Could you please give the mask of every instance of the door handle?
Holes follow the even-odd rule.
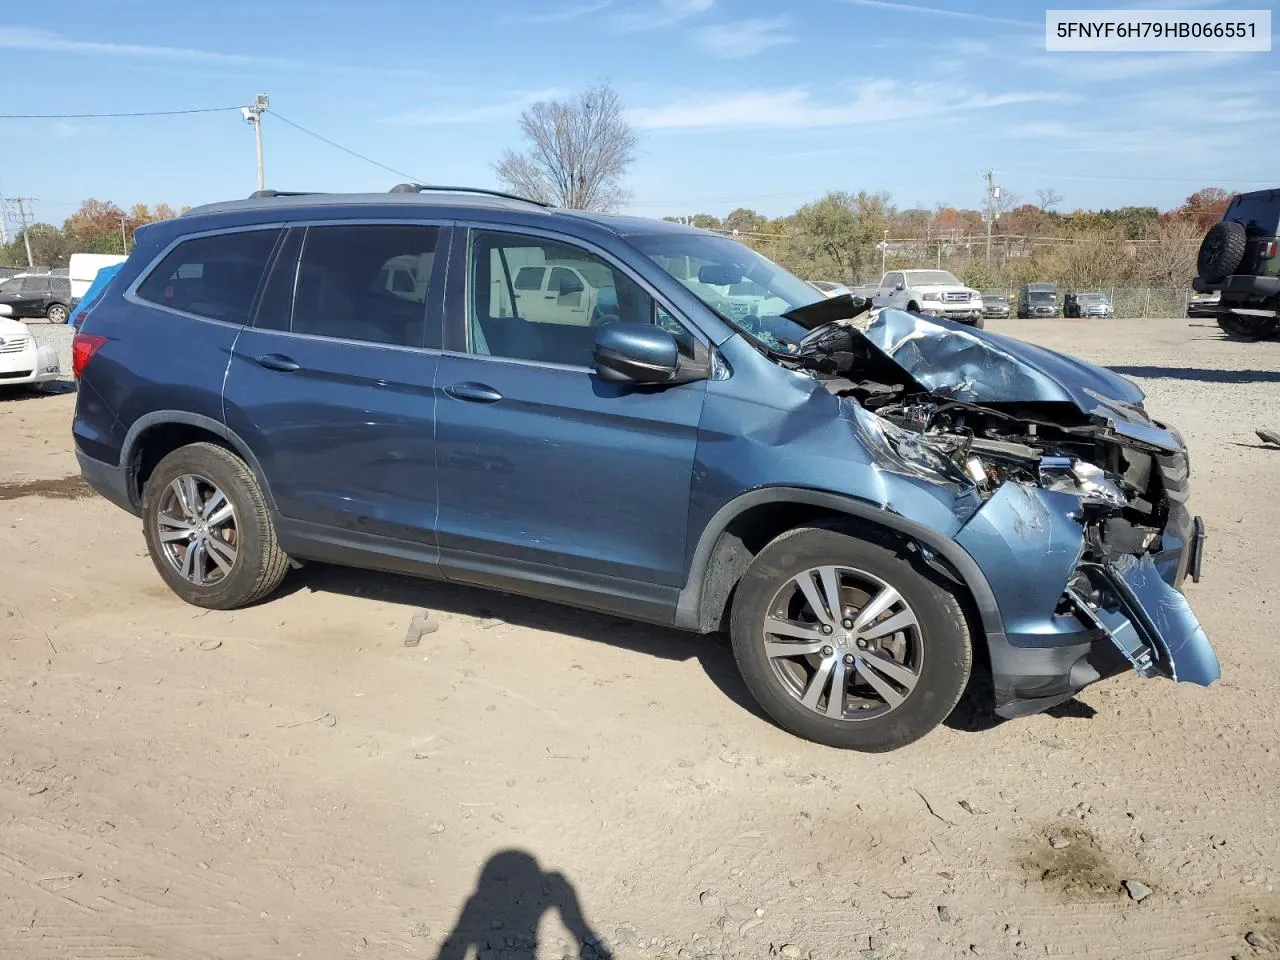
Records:
[[[456,399],[472,402],[489,403],[500,401],[503,397],[499,392],[484,384],[473,382],[463,382],[443,388],[446,394]]]
[[[297,372],[301,366],[291,358],[281,354],[267,354],[255,358],[257,363],[267,369],[283,372]]]

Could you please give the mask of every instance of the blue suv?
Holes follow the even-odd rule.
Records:
[[[1220,675],[1214,651],[1180,591],[1184,577],[1198,578],[1203,526],[1187,509],[1189,461],[1180,435],[1149,417],[1132,382],[1059,353],[940,319],[876,309],[849,293],[831,299],[733,239],[666,222],[555,209],[498,193],[406,185],[382,195],[260,193],[139,229],[135,252],[86,313],[72,350],[79,391],[73,434],[82,474],[102,495],[139,517],[157,572],[184,601],[221,610],[259,602],[279,586],[294,561],[325,561],[490,587],[697,632],[728,631],[746,685],[785,730],[828,745],[878,752],[913,742],[945,719],[963,694],[976,660],[992,677],[996,712],[1006,718],[1043,710],[1124,669],[1207,685]]]

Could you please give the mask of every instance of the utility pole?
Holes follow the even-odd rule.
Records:
[[[886,229],[883,233],[881,248],[881,275],[883,279],[885,273],[885,269],[887,245],[889,231]]]
[[[26,197],[13,197],[6,201],[11,208],[16,209],[16,216],[23,235],[29,268],[34,266],[34,259],[30,243],[29,226],[34,219],[34,209],[28,210],[27,205],[34,204],[36,198]]]
[[[122,214],[120,219],[122,243],[122,252],[128,255],[128,246],[126,228],[126,223],[127,219],[126,215]]]
[[[995,201],[1000,197],[1000,188],[994,184],[994,171],[989,169],[984,172],[986,183],[985,219],[986,223],[986,260],[989,265],[991,261],[991,251],[992,233],[995,216]]]
[[[241,113],[245,120],[255,128],[257,169],[257,190],[265,190],[265,179],[261,115],[269,109],[269,97],[266,93],[257,95],[253,104],[245,107],[241,107]]]

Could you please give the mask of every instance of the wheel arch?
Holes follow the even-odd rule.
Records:
[[[203,441],[215,443],[228,449],[246,462],[252,471],[272,513],[276,513],[275,503],[258,460],[244,441],[224,424],[210,417],[179,410],[154,411],[139,418],[130,428],[123,443],[120,464],[125,471],[127,491],[135,508],[141,508],[143,488],[150,473],[163,457],[180,447]]]
[[[720,508],[704,527],[694,551],[687,581],[677,600],[675,626],[704,633],[724,629],[734,589],[750,561],[765,544],[790,529],[822,520],[851,519],[868,524],[878,531],[927,548],[930,565],[966,590],[989,644],[1005,642],[1004,628],[991,586],[973,558],[952,539],[907,518],[866,501],[819,490],[791,487],[766,487],[746,492]]]

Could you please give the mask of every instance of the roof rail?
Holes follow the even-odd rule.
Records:
[[[315,195],[316,191],[281,191],[270,189],[256,190],[250,195],[249,199],[256,199],[278,197],[289,197],[298,196]]]
[[[401,183],[391,188],[390,193],[418,193],[428,191],[454,192],[480,194],[529,203],[549,209],[553,204],[505,192],[482,188],[458,186],[448,186],[411,183]]]

